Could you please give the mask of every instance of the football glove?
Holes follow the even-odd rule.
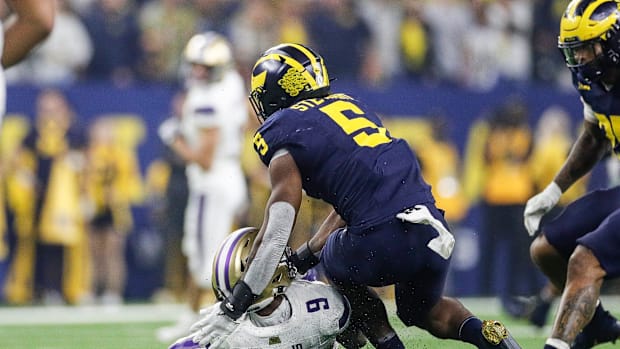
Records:
[[[560,187],[556,183],[552,181],[543,191],[529,199],[526,204],[524,212],[524,224],[530,236],[534,235],[538,229],[542,217],[557,204],[562,194]]]
[[[169,146],[180,134],[180,123],[178,118],[171,117],[164,121],[158,128],[158,134],[163,143]]]
[[[192,335],[191,339],[201,347],[207,347],[210,349],[214,349],[222,347],[230,334],[239,326],[239,322],[237,322],[220,310],[221,302],[219,302],[214,305],[201,311],[201,315],[206,315],[200,320],[191,326]]]
[[[319,264],[320,261],[317,255],[310,250],[308,241],[301,246],[294,252],[290,252],[290,248],[285,250],[288,259],[296,269],[297,273],[302,274],[307,274],[308,270]]]

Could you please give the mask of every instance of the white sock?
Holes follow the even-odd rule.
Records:
[[[555,338],[548,338],[545,343],[545,344],[553,347],[559,349],[570,349],[570,346],[565,342],[559,339]]]

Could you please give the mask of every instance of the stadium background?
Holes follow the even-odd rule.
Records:
[[[216,1],[143,0],[122,2],[122,13],[141,23],[135,35],[150,34],[161,41],[162,52],[144,52],[135,55],[133,77],[129,79],[98,69],[87,62],[53,81],[40,65],[54,72],[65,71],[45,65],[45,55],[35,53],[25,65],[10,74],[6,125],[30,128],[35,114],[35,100],[41,91],[52,86],[65,94],[83,127],[101,116],[118,118],[129,152],[134,153],[140,169],[141,198],[132,207],[134,223],[125,252],[129,273],[124,296],[127,300],[148,301],[163,284],[162,265],[166,251],[160,232],[151,215],[152,204],[149,200],[149,174],[162,155],[163,147],[157,136],[157,126],[171,114],[171,100],[181,87],[177,69],[164,70],[148,65],[165,56],[178,64],[181,56],[180,49],[191,34],[199,30],[216,29],[226,33],[232,40],[239,66],[246,77],[257,53],[282,40],[293,38],[308,42],[326,57],[334,91],[342,91],[360,97],[382,115],[394,135],[409,139],[419,152],[431,149],[429,135],[434,115],[445,119],[446,137],[456,148],[455,158],[448,158],[445,153],[425,154],[426,158],[460,162],[456,175],[463,186],[482,169],[476,165],[482,153],[473,154],[469,151],[487,140],[478,127],[510,99],[519,98],[527,108],[526,124],[533,133],[542,114],[551,106],[561,106],[569,115],[569,129],[574,137],[582,119],[579,97],[568,81],[569,74],[555,46],[559,12],[566,1],[547,0],[543,1],[414,1],[368,0],[347,2],[365,7],[361,15],[345,9],[353,22],[366,22],[368,28],[321,36],[319,41],[313,36],[331,13],[338,12],[329,6],[347,1],[316,0],[275,1],[263,0],[241,1],[224,0]],[[480,215],[480,188],[474,188],[461,202],[445,209],[454,216],[458,242],[447,292],[459,296],[489,295],[480,281],[488,250],[481,250],[478,243],[485,238]],[[62,12],[87,25],[94,23],[101,0],[65,0],[66,4],[79,4]],[[123,46],[111,46],[104,35],[92,36],[93,60],[101,63],[101,52],[113,53],[134,52]],[[373,55],[354,44],[357,40],[377,42],[381,71],[366,69],[360,58]],[[586,184],[589,189],[606,186],[609,181],[605,166],[598,166]],[[304,212],[299,229],[312,230],[322,208],[312,205]],[[8,271],[16,250],[10,249],[11,253],[0,258],[0,283],[6,287]],[[395,13],[400,22],[393,41],[386,40],[385,24],[392,24],[390,13]],[[248,145],[244,159],[246,167],[256,166],[256,157]],[[15,234],[9,227],[0,245],[14,246]],[[401,49],[399,59],[384,55],[391,46]],[[59,51],[78,52],[69,46],[70,38],[59,44]],[[261,210],[261,198],[253,198],[253,210]],[[165,9],[170,16],[157,18],[157,7]],[[478,14],[489,10],[487,24],[479,19]],[[487,47],[500,47],[505,51],[487,52]],[[443,50],[458,47],[456,56]],[[2,300],[11,303],[2,287]],[[499,63],[489,59],[501,58],[505,60]],[[145,15],[147,7],[156,9]],[[509,9],[503,14],[497,7]],[[104,45],[108,51],[97,51]],[[254,216],[253,224],[261,224]],[[513,275],[498,275],[507,279]]]
[[[469,131],[473,124],[510,96],[521,95],[531,111],[529,122],[533,128],[539,115],[549,106],[561,105],[571,112],[571,120],[575,126],[580,123],[581,109],[576,93],[551,89],[544,85],[526,84],[505,84],[487,92],[468,91],[448,86],[426,86],[409,81],[396,82],[380,89],[360,88],[354,81],[336,80],[333,84],[335,91],[346,91],[363,99],[370,105],[374,105],[386,120],[400,120],[398,135],[415,138],[421,123],[428,123],[426,116],[435,112],[439,106],[444,109],[451,130],[449,138],[454,140],[463,157],[469,141]],[[164,84],[147,84],[121,89],[106,83],[79,83],[63,90],[85,125],[101,115],[113,115],[138,121],[136,150],[142,174],[146,174],[148,167],[161,156],[163,146],[157,136],[156,128],[169,114],[169,104],[176,89]],[[135,225],[126,252],[130,272],[125,296],[130,299],[148,299],[162,284],[161,268],[164,251],[148,213],[148,201],[133,207]],[[452,280],[450,293],[459,296],[475,296],[481,293],[477,280],[478,263],[484,263],[484,251],[475,251],[476,241],[479,237],[480,225],[476,203],[472,203],[460,226],[463,236],[473,239],[467,246],[475,250],[464,251],[453,264]],[[8,91],[8,118],[21,117],[29,120],[34,114],[33,102],[40,90],[37,86],[11,86]],[[589,187],[594,188],[606,185],[607,175],[603,166],[598,166],[589,183]],[[10,258],[6,258],[0,265],[0,279],[4,279]]]

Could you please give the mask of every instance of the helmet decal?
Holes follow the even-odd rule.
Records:
[[[265,120],[276,111],[290,106],[300,100],[310,98],[323,97],[329,94],[329,78],[322,57],[309,48],[300,44],[286,43],[270,48],[258,59],[252,70],[250,99],[253,108],[261,122]]]
[[[302,73],[296,69],[291,67],[287,71],[282,78],[278,80],[278,84],[282,87],[287,94],[293,97],[298,96],[300,92],[304,90],[305,87],[308,83],[307,79],[303,77]]]

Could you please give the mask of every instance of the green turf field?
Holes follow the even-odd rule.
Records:
[[[181,308],[179,305],[131,305],[118,308],[84,307],[0,307],[0,348],[15,349],[144,349],[168,348],[166,344],[158,342],[153,335],[158,327],[173,323]],[[508,318],[499,311],[499,307],[494,299],[465,299],[464,303],[484,319],[497,319],[505,322],[512,333],[524,349],[542,348],[549,326],[540,331],[530,326],[527,322]],[[456,341],[444,341],[438,340],[415,328],[405,328],[394,315],[391,320],[408,348],[435,349],[446,349],[475,348]],[[617,315],[620,310],[614,300],[609,308]],[[618,347],[609,344],[596,347],[601,349]],[[388,309],[393,315],[393,308],[389,305]]]

